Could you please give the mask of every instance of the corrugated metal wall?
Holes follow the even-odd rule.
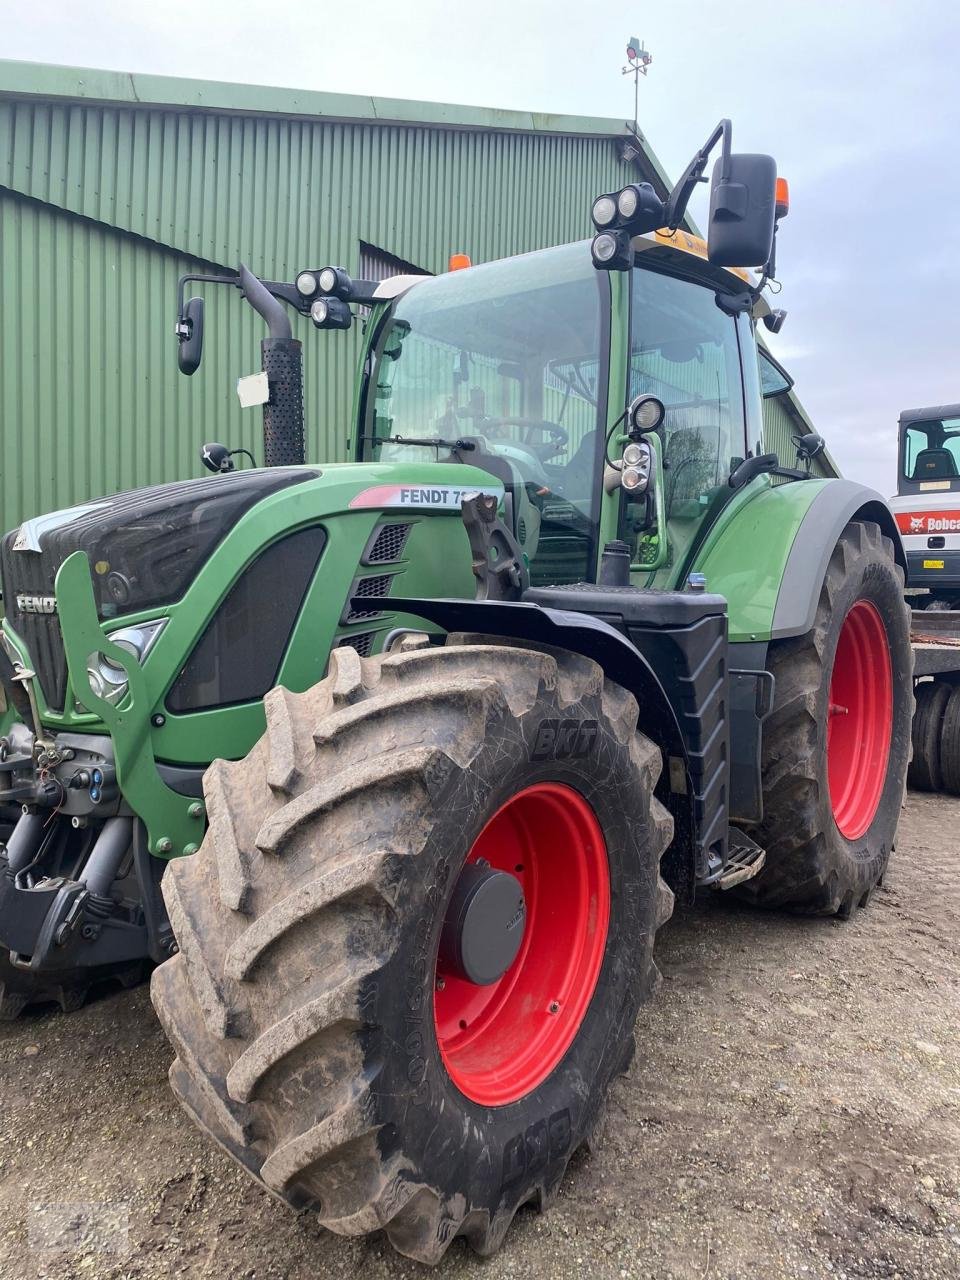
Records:
[[[783,394],[764,400],[763,446],[767,452],[776,452],[783,466],[795,467],[796,449],[791,437],[805,431],[806,427],[793,407],[788,396]],[[812,473],[819,477],[830,477],[838,474],[831,462],[821,454],[813,460]]]
[[[177,374],[174,335],[176,279],[181,272],[244,261],[260,274],[290,280],[300,267],[337,262],[357,272],[361,240],[436,273],[455,249],[479,261],[577,238],[589,231],[589,203],[598,191],[615,188],[637,174],[621,162],[612,138],[368,124],[8,98],[0,101],[0,343],[3,446],[1,525],[7,529],[28,515],[118,489],[195,473],[199,444],[215,437],[259,451],[260,411],[240,412],[234,389],[237,376],[259,369],[260,324],[228,288],[208,289],[205,363],[191,380]],[[309,456],[319,459],[345,458],[350,403],[360,332],[320,334],[302,320],[295,331],[304,343]]]

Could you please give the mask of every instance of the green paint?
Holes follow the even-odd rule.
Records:
[[[134,657],[108,640],[99,622],[87,556],[78,550],[64,561],[56,576],[56,596],[71,684],[86,705],[97,713],[110,734],[114,746],[117,783],[130,807],[141,817],[147,829],[149,851],[163,857],[182,855],[196,836],[196,822],[188,812],[193,801],[169,789],[158,774],[150,744],[149,699],[144,675]],[[98,652],[125,669],[130,691],[119,706],[111,706],[94,692],[85,673],[88,655]]]
[[[773,615],[787,559],[800,526],[811,504],[828,480],[814,480],[778,485],[771,484],[769,477],[761,476],[742,489],[722,511],[695,559],[693,568],[706,576],[708,591],[722,593],[728,600],[729,638],[732,642],[770,639]]]

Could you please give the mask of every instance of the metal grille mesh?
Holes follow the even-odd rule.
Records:
[[[336,647],[353,647],[361,657],[370,656],[377,632],[367,632],[351,636],[343,637],[337,641]]]
[[[383,598],[388,594],[393,575],[385,574],[360,579],[354,583],[351,592],[351,597],[359,597],[370,600]],[[377,617],[382,610],[376,609],[357,609],[351,603],[344,618],[344,622],[353,622]]]
[[[368,564],[372,564],[396,561],[401,557],[412,526],[408,524],[392,524],[383,526],[378,532],[366,558]]]

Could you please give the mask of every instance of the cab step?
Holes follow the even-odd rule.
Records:
[[[766,851],[758,845],[745,833],[731,824],[729,828],[729,850],[728,859],[722,873],[713,883],[715,887],[721,890],[727,890],[748,880],[760,872],[766,861]]]

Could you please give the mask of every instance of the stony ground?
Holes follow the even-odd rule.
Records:
[[[911,796],[887,885],[850,924],[758,914],[723,900],[681,913],[660,935],[664,986],[638,1023],[636,1064],[614,1088],[598,1152],[576,1157],[557,1204],[547,1215],[520,1214],[500,1255],[481,1263],[458,1242],[434,1274],[439,1277],[648,1277],[658,1280],[750,1280],[863,1278],[953,1280],[960,1270],[960,800]],[[36,1014],[0,1031],[0,1277],[274,1280],[427,1275],[423,1269],[394,1255],[381,1240],[342,1241],[267,1198],[194,1130],[166,1090],[168,1051],[143,988],[101,999],[74,1016]]]

